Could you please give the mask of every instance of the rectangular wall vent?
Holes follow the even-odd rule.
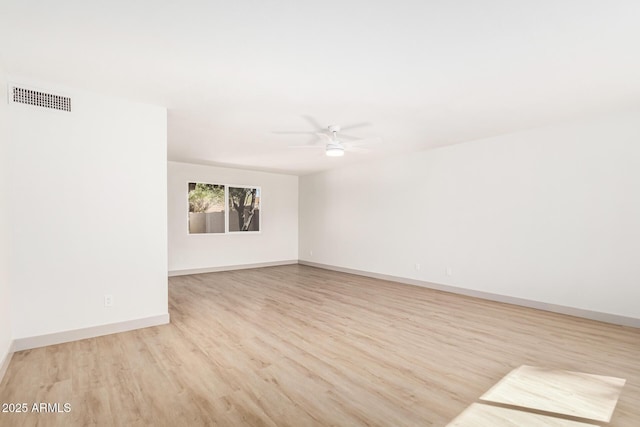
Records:
[[[12,97],[14,102],[64,111],[71,112],[71,98],[29,89],[18,87],[13,87]]]

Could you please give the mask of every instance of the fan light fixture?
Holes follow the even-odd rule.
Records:
[[[327,145],[326,150],[326,155],[332,157],[340,157],[344,155],[344,149],[342,146],[334,145]]]

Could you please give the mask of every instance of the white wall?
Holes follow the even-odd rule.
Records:
[[[300,260],[424,281],[621,316],[640,319],[640,148],[640,110],[622,114],[491,138],[300,178]]]
[[[14,339],[23,338],[164,315],[168,314],[166,208],[166,110],[160,107],[140,104],[12,77],[12,81],[72,97],[72,113],[18,104],[8,106],[9,138],[11,148],[12,224],[13,253],[12,268],[12,314]],[[104,307],[104,294],[113,294],[114,307]]]
[[[0,381],[2,377],[2,364],[9,352],[12,339],[11,316],[10,267],[10,223],[8,207],[9,203],[9,192],[8,171],[9,167],[8,150],[7,120],[6,83],[4,75],[0,69]]]
[[[168,162],[168,217],[169,239],[169,272],[176,273],[193,270],[222,268],[252,264],[273,263],[296,261],[298,257],[298,176],[173,162]],[[261,187],[261,209],[260,214],[261,232],[257,234],[188,234],[188,182],[198,182],[257,186]]]

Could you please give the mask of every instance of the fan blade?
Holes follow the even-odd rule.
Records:
[[[312,127],[316,129],[316,132],[320,131],[325,129],[325,126],[321,125],[315,118],[309,115],[302,115],[301,117],[311,124]]]
[[[308,147],[314,148],[318,147],[319,138],[318,135],[314,135],[304,144],[290,145],[289,148],[293,148]]]
[[[345,151],[351,152],[366,153],[370,152],[371,150],[365,148],[355,147],[351,147],[347,146],[346,148],[345,146]]]
[[[349,148],[350,147],[357,147],[365,145],[369,145],[378,143],[382,142],[382,138],[378,137],[375,138],[371,138],[356,140],[358,141],[348,143]]]
[[[349,135],[348,135],[340,133],[339,136],[340,139],[351,140],[360,140],[363,139],[355,136]]]
[[[369,122],[361,122],[363,123],[358,123],[345,126],[341,126],[341,131],[344,130],[346,130],[358,128],[371,126],[371,123]]]

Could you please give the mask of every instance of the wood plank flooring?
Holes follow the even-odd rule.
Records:
[[[171,324],[15,353],[0,388],[0,403],[71,403],[70,413],[0,413],[0,426],[200,426],[445,426],[516,366],[527,365],[618,377],[627,379],[609,426],[630,427],[640,426],[640,330],[395,283],[297,265],[224,272],[169,278]]]

